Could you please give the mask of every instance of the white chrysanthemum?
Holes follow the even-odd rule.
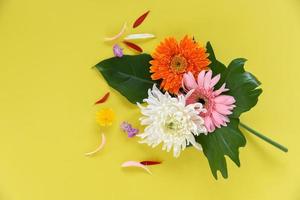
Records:
[[[166,92],[164,95],[154,84],[153,88],[148,90],[148,98],[143,100],[149,105],[145,107],[138,104],[141,109],[141,112],[144,116],[140,118],[141,124],[146,126],[144,132],[138,135],[143,140],[139,143],[145,143],[153,147],[158,145],[163,141],[163,150],[167,150],[169,152],[173,146],[173,155],[177,158],[180,154],[181,150],[185,149],[187,145],[191,143],[197,150],[202,150],[201,145],[195,141],[194,135],[198,135],[201,133],[207,133],[206,129],[204,125],[204,120],[199,115],[200,112],[206,112],[201,103],[186,105],[186,99],[182,94],[177,97],[172,97]]]

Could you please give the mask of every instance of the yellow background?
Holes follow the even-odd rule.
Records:
[[[300,38],[300,0],[256,0],[248,1],[234,0],[187,0],[183,1],[159,0],[146,1],[138,0],[0,0],[0,194],[0,200],[61,200],[158,199],[261,200],[272,200],[276,199],[295,200],[300,199],[299,112],[300,60],[299,56]],[[112,56],[111,44],[104,43],[102,38],[116,34],[126,20],[130,24],[141,14],[148,9],[152,10],[149,17],[135,32],[149,32],[158,35],[156,39],[139,44],[149,53],[164,37],[173,35],[179,39],[186,34],[194,35],[197,40],[202,42],[211,41],[220,60],[228,63],[232,58],[243,57],[248,58],[246,68],[262,80],[264,92],[257,107],[242,117],[242,121],[289,147],[289,153],[285,154],[245,132],[248,142],[246,148],[241,149],[241,169],[229,162],[229,179],[225,180],[219,176],[218,182],[212,176],[206,159],[202,154],[191,148],[185,151],[179,159],[174,159],[170,154],[138,144],[136,139],[129,139],[119,129],[120,121],[127,120],[137,126],[138,109],[109,87],[98,73],[91,67],[101,60]],[[100,142],[100,129],[95,122],[95,112],[104,107],[112,107],[118,116],[112,127],[103,129],[107,137],[107,144],[102,152],[91,158],[84,157],[84,153],[95,148]],[[127,160],[144,160],[147,159],[159,159],[164,161],[163,165],[151,167],[152,177],[139,169],[121,169],[120,164]],[[111,96],[106,104],[94,107],[93,103],[107,91],[111,91]],[[133,33],[132,28],[126,33]],[[127,48],[125,53],[132,53]]]

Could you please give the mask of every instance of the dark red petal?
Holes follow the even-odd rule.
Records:
[[[141,161],[140,163],[144,165],[157,165],[163,163],[160,161]]]
[[[138,27],[145,19],[149,13],[150,11],[151,10],[148,11],[142,15],[134,22],[133,27],[134,28]]]
[[[141,53],[143,52],[142,48],[135,44],[131,42],[125,41],[123,41],[124,44],[129,47]]]
[[[106,102],[106,101],[108,98],[110,94],[108,91],[101,99],[94,103],[96,104],[100,104]]]

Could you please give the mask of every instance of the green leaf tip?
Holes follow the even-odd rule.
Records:
[[[208,135],[202,134],[195,139],[202,145],[203,151],[208,160],[213,175],[217,180],[217,170],[222,174],[223,178],[227,178],[228,176],[226,160],[226,155],[238,166],[240,166],[239,153],[239,148],[246,146],[246,140],[244,136],[238,127],[239,123],[238,119],[231,118],[230,123],[223,127],[217,129],[212,133],[208,133]]]

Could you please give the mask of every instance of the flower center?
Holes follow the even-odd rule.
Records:
[[[174,72],[179,73],[185,72],[185,70],[188,64],[186,59],[182,56],[180,55],[176,55],[172,58],[171,63],[171,68]]]
[[[200,115],[203,117],[208,116],[210,115],[214,105],[213,97],[212,92],[211,90],[200,89],[196,89],[187,99],[187,104],[190,104],[197,103],[197,102],[202,104],[203,106],[207,111],[206,113],[202,112]]]
[[[176,120],[166,123],[166,126],[168,129],[176,131],[182,129],[182,124],[177,120]]]
[[[182,131],[184,128],[183,122],[183,118],[179,116],[173,115],[169,115],[171,116],[168,116],[166,121],[165,122],[164,127],[165,125],[165,132],[171,135],[180,135]]]
[[[199,104],[200,102],[204,107],[206,102],[204,98],[199,98],[198,100]]]

